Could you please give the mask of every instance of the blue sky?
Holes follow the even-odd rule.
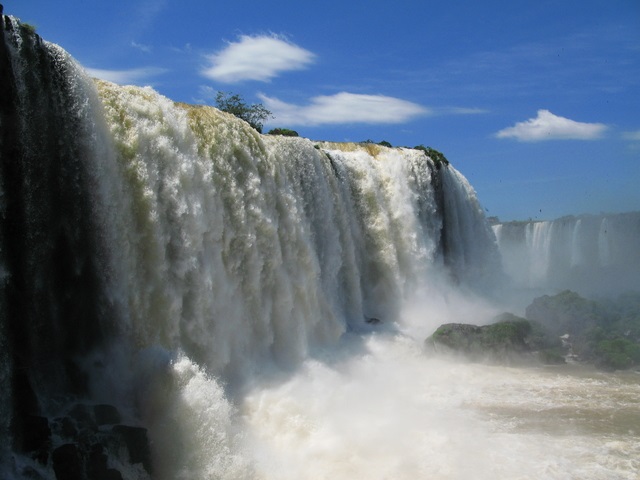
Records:
[[[42,37],[63,47],[96,76],[125,84],[149,85],[173,100],[194,103],[210,103],[217,90],[241,94],[249,103],[261,102],[276,115],[264,128],[288,127],[311,139],[341,141],[385,140],[396,146],[428,145],[442,151],[475,187],[487,213],[504,219],[550,219],[570,214],[640,210],[640,0],[526,1],[418,1],[392,0],[302,2],[298,1],[123,0],[101,1],[4,0],[4,11],[34,25]]]

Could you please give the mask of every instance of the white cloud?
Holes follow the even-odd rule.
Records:
[[[496,133],[496,138],[514,138],[521,141],[528,141],[532,142],[539,141],[563,139],[591,140],[601,138],[603,134],[608,127],[600,123],[587,123],[579,122],[555,115],[547,110],[538,110],[537,117],[523,122],[518,122],[512,127],[505,128]]]
[[[277,122],[289,125],[312,125],[358,123],[373,124],[390,124],[406,122],[416,117],[431,114],[430,110],[417,104],[390,96],[356,94],[344,92],[329,96],[318,96],[311,98],[311,104],[304,106],[290,104],[274,98],[261,94],[259,96],[267,108],[272,111]]]
[[[152,49],[151,46],[143,44],[138,43],[134,41],[132,41],[131,44],[132,47],[141,51],[145,53],[150,53]]]
[[[479,108],[457,107],[447,107],[443,108],[437,109],[437,113],[444,115],[470,115],[485,114],[489,112],[488,110]]]
[[[633,141],[640,141],[640,130],[635,131],[624,132],[623,134],[623,138]]]
[[[274,35],[266,36],[254,36],[242,35],[238,42],[232,42],[221,51],[208,57],[212,65],[201,72],[204,76],[214,80],[226,83],[233,83],[247,80],[268,81],[277,76],[280,72],[303,69],[313,62],[315,57],[313,53]]]
[[[159,74],[165,73],[166,69],[155,67],[143,67],[126,70],[109,70],[103,69],[85,68],[86,72],[92,77],[93,77],[119,84],[135,84],[148,83],[146,79]]]

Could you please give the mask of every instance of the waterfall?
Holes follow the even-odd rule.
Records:
[[[71,458],[90,471],[87,455],[109,451],[109,468],[117,468],[125,478],[145,478],[149,473],[127,465],[122,447],[112,447],[121,431],[149,432],[158,478],[243,477],[250,469],[237,452],[238,432],[230,420],[233,413],[232,397],[244,382],[271,366],[286,371],[350,333],[367,334],[378,328],[394,329],[405,301],[430,281],[449,278],[464,286],[484,285],[498,270],[497,246],[472,187],[452,166],[437,167],[422,151],[368,145],[315,142],[306,139],[262,136],[238,119],[210,107],[176,104],[149,88],[125,87],[90,80],[64,50],[44,41],[10,17],[4,16],[0,56],[1,75],[0,224],[0,352],[1,472],[20,478],[36,471],[47,477],[56,466],[47,452],[75,452]],[[98,404],[117,409],[120,425],[107,435],[93,423],[99,414],[77,414]],[[80,444],[68,424],[91,433],[91,443]],[[38,439],[27,431],[36,424],[42,427]],[[132,464],[135,452],[124,437]]]
[[[640,211],[618,214],[586,215],[578,217],[565,217],[551,221],[539,222],[510,222],[492,226],[498,242],[498,246],[505,270],[517,286],[523,288],[548,289],[569,288],[588,294],[608,294],[619,293],[640,284],[640,248],[637,240],[640,236]]]
[[[550,252],[551,240],[553,232],[553,223],[549,222],[535,222],[527,225],[526,230],[526,244],[530,253],[529,258],[529,270],[530,274],[528,282],[530,287],[536,285],[541,281],[545,279],[548,273],[550,265]]]
[[[598,234],[598,255],[599,261],[601,266],[605,267],[611,265],[611,250],[609,240],[609,234],[610,227],[606,217],[601,220],[600,228]]]
[[[463,280],[484,261],[482,251],[494,247],[479,208],[469,212],[465,206],[476,198],[471,188],[453,168],[439,172],[423,153],[413,150],[362,147],[354,144],[315,144],[305,139],[262,136],[235,118],[211,108],[177,105],[148,88],[120,87],[100,81],[98,86],[114,141],[122,180],[120,225],[127,254],[121,256],[124,261],[133,335],[145,343],[184,349],[193,358],[224,377],[242,375],[266,359],[296,363],[314,346],[336,341],[345,331],[362,328],[365,318],[397,318],[400,304],[443,257],[451,258],[451,269]],[[442,176],[446,215],[442,215],[432,177]],[[443,245],[443,225],[448,221],[453,231],[446,256]]]
[[[578,219],[575,223],[572,235],[571,246],[571,259],[570,263],[571,267],[576,267],[583,264],[584,260],[580,242],[582,238],[582,219]]]

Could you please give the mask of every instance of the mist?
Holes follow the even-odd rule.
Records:
[[[504,225],[498,235],[490,228],[475,190],[456,167],[429,157],[424,150],[364,143],[332,143],[260,134],[240,119],[210,107],[177,104],[153,90],[93,80],[64,50],[43,40],[12,17],[4,16],[0,53],[2,94],[0,104],[0,288],[0,476],[19,479],[109,478],[129,480],[220,479],[567,479],[634,478],[640,456],[640,385],[631,372],[603,372],[581,365],[532,364],[525,367],[465,360],[464,355],[437,356],[425,351],[425,340],[444,323],[490,324],[505,310],[521,314],[537,293],[565,287],[564,278],[596,277],[589,263],[592,256],[617,279],[601,288],[627,287],[623,266],[636,278],[635,217],[598,218],[596,243],[589,239],[590,219],[580,219],[569,228],[537,225],[523,227],[543,240],[507,242]],[[567,243],[550,233],[572,231],[569,267],[554,249]]]

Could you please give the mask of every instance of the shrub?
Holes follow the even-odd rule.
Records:
[[[36,28],[35,26],[28,23],[20,23],[20,28],[22,32],[23,33],[29,35],[34,35],[36,32]]]
[[[296,131],[284,128],[276,128],[271,130],[266,134],[273,135],[277,135],[286,136],[297,137],[300,135]]]
[[[390,142],[383,140],[379,142],[376,142],[370,139],[367,139],[358,143],[365,144],[373,144],[387,147],[392,148],[392,144]]]
[[[449,162],[445,156],[440,152],[430,147],[426,147],[422,145],[415,146],[414,149],[423,151],[427,156],[433,160],[437,168],[439,168],[443,165],[449,165]]]
[[[263,123],[265,119],[272,118],[272,112],[267,109],[261,104],[256,104],[248,105],[240,95],[236,94],[229,94],[219,91],[216,96],[215,102],[218,109],[225,112],[230,113],[250,124],[258,132],[262,133]]]
[[[599,366],[611,369],[626,369],[636,365],[640,364],[640,345],[625,338],[621,337],[617,337],[612,339],[603,340],[597,343],[595,348],[595,352],[598,357],[597,362]]]

